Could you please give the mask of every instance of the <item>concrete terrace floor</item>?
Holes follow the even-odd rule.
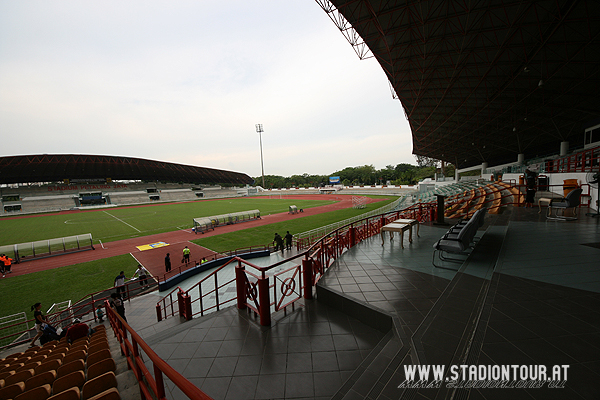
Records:
[[[401,250],[398,235],[392,242],[387,235],[383,247],[379,236],[368,239],[348,251],[338,259],[318,285],[316,300],[307,301],[268,328],[261,327],[252,315],[231,307],[214,314],[183,323],[178,317],[156,322],[155,304],[160,298],[157,292],[126,302],[128,322],[163,359],[214,399],[506,399],[600,399],[600,262],[600,220],[584,216],[573,222],[548,221],[537,209],[509,208],[502,215],[487,215],[475,251],[462,263],[444,263],[454,270],[433,268],[432,263],[432,245],[448,228],[422,224],[419,236]],[[569,365],[564,389],[535,389],[451,389],[442,384],[437,388],[399,388],[406,378],[403,366],[416,364],[459,365],[546,365],[550,371],[553,365]],[[183,394],[168,381],[168,399],[184,399]]]

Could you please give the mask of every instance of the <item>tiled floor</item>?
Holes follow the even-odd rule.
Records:
[[[398,240],[381,242],[379,237],[372,238],[354,247],[340,258],[320,283],[320,299],[306,304],[268,328],[261,327],[247,314],[232,308],[210,316],[183,323],[172,318],[157,324],[154,309],[158,296],[152,295],[133,300],[127,309],[129,322],[159,354],[180,372],[215,399],[285,398],[476,399],[591,399],[600,398],[600,282],[600,248],[581,245],[600,242],[599,220],[582,216],[575,222],[548,221],[534,209],[511,209],[498,216],[488,215],[474,252],[463,264],[445,265],[459,270],[436,269],[431,265],[432,245],[448,228],[422,225],[419,237],[401,249]],[[519,364],[570,365],[565,389],[398,389],[405,378],[403,366],[410,364],[470,365]],[[370,313],[391,321],[392,330],[372,328]],[[172,399],[184,398],[178,390],[168,385]]]

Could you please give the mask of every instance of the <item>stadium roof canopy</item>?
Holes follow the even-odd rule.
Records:
[[[599,121],[600,113],[600,5],[597,0],[482,0],[478,1],[400,0],[316,0],[339,28],[361,58],[375,57],[382,67],[403,107],[411,127],[413,138],[413,153],[447,161],[463,167],[487,162],[491,165],[516,161],[518,153],[524,153],[527,158],[558,152],[561,141],[568,141],[572,147],[583,145],[584,128]]]
[[[144,159],[126,157],[95,155],[77,155],[71,154],[45,155],[32,155],[0,157],[0,184],[39,182],[52,182],[68,180],[103,180],[109,178],[113,180],[135,180],[169,182],[179,182],[195,184],[217,184],[226,183],[242,185],[253,183],[253,179],[242,173],[156,161]]]

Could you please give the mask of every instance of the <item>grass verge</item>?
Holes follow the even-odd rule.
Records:
[[[30,310],[31,305],[41,301],[44,314],[52,304],[70,300],[74,302],[91,293],[113,287],[114,279],[122,269],[129,278],[135,271],[137,264],[134,258],[127,254],[103,259],[19,276],[11,276],[0,280],[0,289],[2,293],[2,301],[0,301],[0,316],[5,316],[19,312],[25,312],[29,318],[33,318],[33,314]]]
[[[388,196],[368,196],[374,198],[386,198],[382,201],[368,204],[365,209],[357,209],[349,208],[316,215],[309,216],[286,221],[223,234],[194,240],[192,242],[217,252],[222,252],[252,246],[265,245],[271,243],[276,232],[283,236],[287,230],[293,234],[307,231],[363,214],[388,204],[396,199]]]

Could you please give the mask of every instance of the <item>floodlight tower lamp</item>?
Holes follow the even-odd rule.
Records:
[[[263,189],[265,188],[264,171],[263,153],[262,146],[262,133],[264,132],[262,124],[257,124],[255,126],[256,128],[256,132],[259,133],[260,148],[261,156],[261,163],[262,181],[262,185]]]

